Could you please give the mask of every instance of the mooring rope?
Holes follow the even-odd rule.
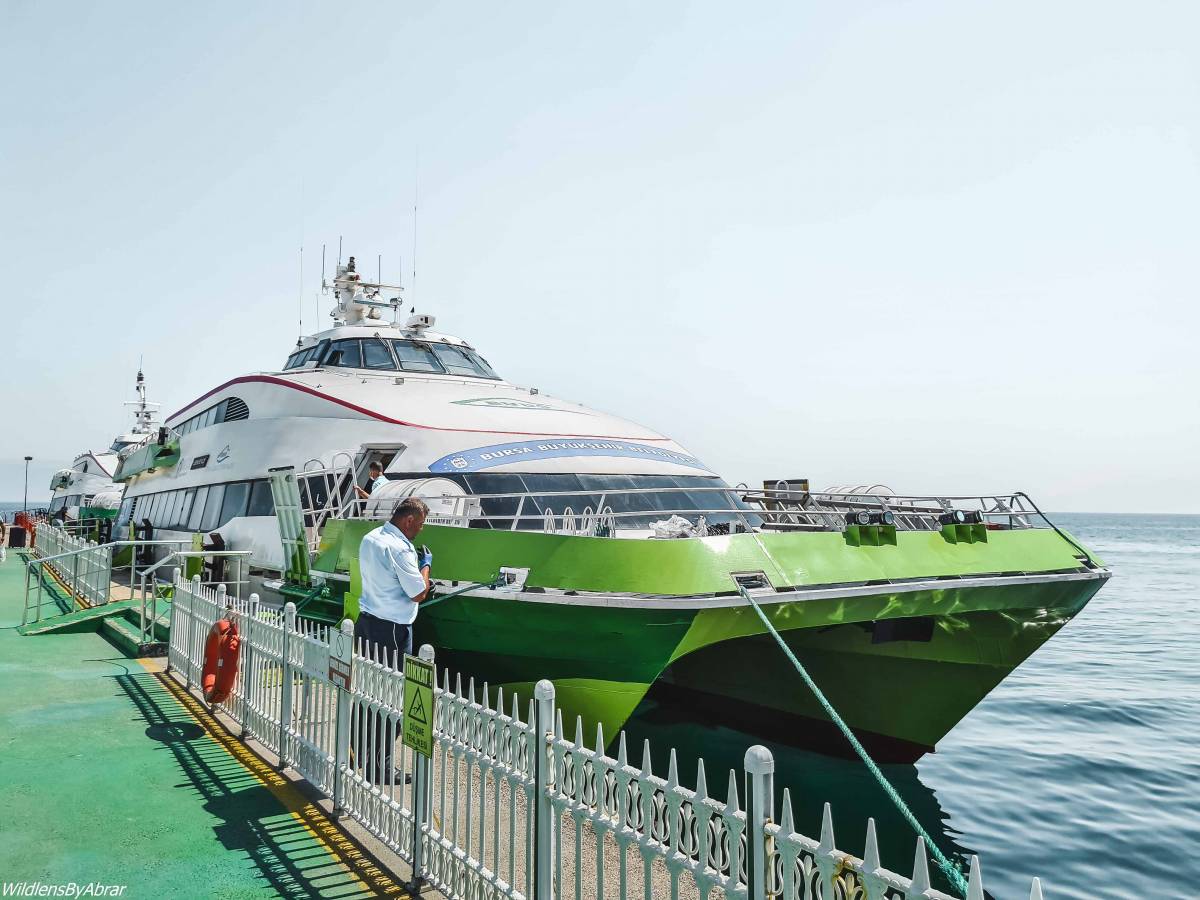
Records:
[[[473,583],[445,594],[439,594],[433,598],[419,604],[419,609],[424,610],[443,601],[465,593],[469,591],[481,588],[495,588],[504,585],[506,581],[503,575],[499,575],[490,581]]]
[[[785,642],[759,605],[740,582],[737,589],[754,609],[763,623],[831,719],[844,735],[857,754],[902,815],[924,841],[938,866],[957,890],[965,896],[968,892],[969,886],[961,871],[940,849],[909,808],[895,788],[890,783],[804,667]]]

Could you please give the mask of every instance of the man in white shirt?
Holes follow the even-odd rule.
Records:
[[[361,499],[367,499],[382,485],[387,484],[388,480],[383,474],[382,464],[376,461],[372,461],[369,466],[369,480],[367,488],[356,486],[355,488],[357,496]]]
[[[389,522],[367,534],[360,543],[359,556],[362,591],[359,603],[360,612],[355,631],[355,635],[388,652],[388,665],[396,663],[396,653],[412,653],[412,625],[417,616],[418,604],[428,596],[432,553],[424,548],[419,554],[412,542],[423,526],[429,508],[419,499],[409,497],[397,506]]]
[[[412,542],[423,526],[429,507],[419,499],[409,497],[399,503],[389,522],[365,535],[359,548],[359,564],[362,586],[355,637],[369,644],[362,651],[398,670],[402,664],[401,655],[412,653],[412,626],[417,616],[418,604],[429,595],[432,554],[426,547],[417,551]],[[363,776],[376,785],[384,785],[393,778],[391,761],[395,735],[389,734],[382,717],[376,714],[373,726],[365,715],[360,723],[362,733],[374,732],[373,746],[365,746],[367,739],[363,738],[362,766]],[[352,730],[352,744],[356,758],[361,754],[357,728]]]

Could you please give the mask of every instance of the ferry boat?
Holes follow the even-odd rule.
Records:
[[[1021,492],[968,497],[905,497],[878,486],[815,492],[800,478],[733,487],[680,443],[658,431],[504,380],[470,342],[436,329],[432,315],[403,315],[400,287],[364,281],[352,256],[332,280],[334,327],[301,340],[278,370],[241,375],[208,391],[171,415],[158,439],[123,459],[116,479],[127,486],[119,521],[148,522],[161,538],[199,534],[211,545],[250,551],[256,587],[277,600],[296,599],[305,614],[335,618],[356,609],[358,541],[406,495],[425,498],[432,511],[420,539],[434,551],[434,574],[442,591],[508,575],[505,589],[480,588],[423,608],[415,640],[434,645],[440,665],[528,698],[537,679],[553,678],[561,707],[612,737],[651,690],[779,741],[837,749],[839,737],[745,599],[750,593],[860,739],[880,760],[912,760],[927,752],[1002,679],[1080,611],[1110,575],[1100,559],[1049,520]],[[286,510],[274,508],[282,473],[291,473],[298,495],[297,544],[280,535]],[[368,464],[381,463],[388,482],[362,498]]]
[[[70,523],[94,515],[108,516],[119,508],[124,487],[113,480],[121,455],[145,443],[156,427],[153,421],[154,409],[158,406],[146,400],[147,383],[140,367],[136,377],[135,390],[137,399],[126,404],[133,407],[134,422],[129,431],[117,435],[107,449],[85,451],[76,456],[71,466],[56,472],[50,481],[51,498],[47,513],[53,518],[61,518]]]

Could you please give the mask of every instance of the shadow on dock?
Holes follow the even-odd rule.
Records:
[[[168,677],[135,671],[113,676],[146,722],[146,735],[172,753],[185,779],[177,787],[194,791],[203,800],[205,811],[220,821],[213,829],[223,848],[245,854],[277,895],[290,898],[372,896],[382,893],[403,894],[394,883],[387,892],[352,873],[367,869],[381,872],[378,862],[349,843],[315,803],[296,793],[300,808],[290,808],[280,800],[279,790],[297,790],[214,721],[196,722]]]

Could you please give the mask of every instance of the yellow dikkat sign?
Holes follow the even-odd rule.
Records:
[[[433,742],[433,704],[434,664],[406,654],[404,660],[404,680],[402,742],[428,758],[432,758]]]

